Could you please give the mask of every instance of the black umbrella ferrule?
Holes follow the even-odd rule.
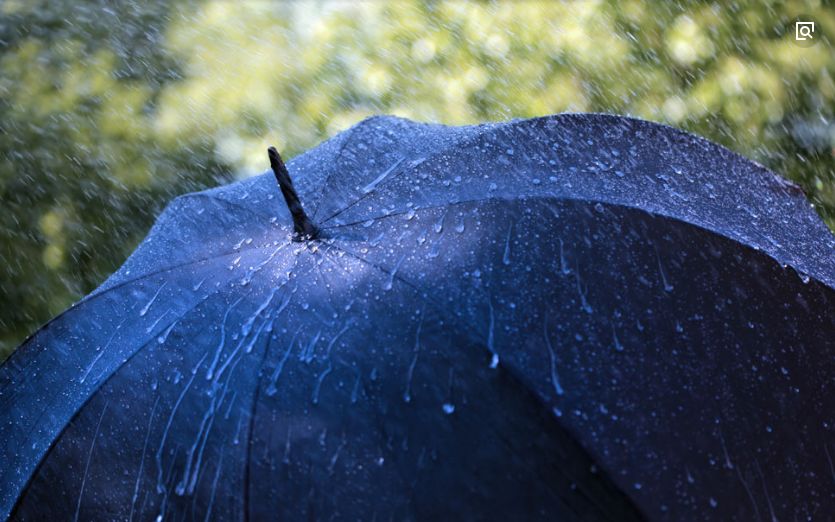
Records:
[[[275,147],[268,147],[268,153],[272,170],[278,183],[294,222],[294,239],[299,241],[318,238],[319,230],[313,223],[306,214],[302,206],[287,169],[279,153]]]

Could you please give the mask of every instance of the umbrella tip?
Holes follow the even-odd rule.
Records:
[[[279,153],[275,147],[269,146],[268,152],[271,168],[275,176],[288,208],[292,216],[294,224],[294,240],[301,241],[315,239],[319,236],[319,230],[309,218],[306,214],[302,206],[287,169]]]

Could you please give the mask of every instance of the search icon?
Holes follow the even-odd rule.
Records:
[[[810,40],[814,38],[815,22],[811,22],[797,21],[795,24],[795,39],[798,41],[803,41]]]
[[[812,47],[822,40],[828,41],[823,31],[823,27],[811,16],[802,14],[794,18],[785,26],[786,36],[792,38],[788,35],[793,35],[792,41],[795,45],[806,48]]]

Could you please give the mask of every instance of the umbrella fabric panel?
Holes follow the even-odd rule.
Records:
[[[200,261],[117,286],[106,292],[90,297],[55,319],[20,347],[0,369],[0,404],[11,422],[0,424],[0,438],[3,442],[0,468],[5,478],[0,484],[0,499],[5,512],[10,511],[19,492],[52,442],[82,405],[119,366],[152,340],[168,336],[177,326],[178,320],[211,295],[230,286],[247,290],[241,283],[262,273],[264,261],[273,262],[281,274],[291,267],[295,258],[280,245],[270,245],[260,248],[254,248],[206,261]]]
[[[821,221],[798,188],[764,168],[713,143],[662,125],[612,115],[563,115],[491,125],[468,127],[448,143],[422,154],[417,164],[408,163],[413,157],[404,152],[373,149],[379,136],[404,123],[392,118],[370,120],[354,129],[354,142],[362,142],[381,155],[377,169],[365,175],[347,169],[328,184],[341,206],[333,212],[316,212],[324,229],[340,224],[363,222],[374,217],[471,200],[543,196],[598,201],[628,206],[686,221],[758,248],[777,259],[835,287],[835,238]],[[341,195],[344,186],[371,181],[381,170],[391,168],[395,171],[374,186],[370,192],[346,204]]]
[[[623,520],[638,517],[624,495],[601,474],[593,472],[592,461],[525,387],[490,364],[489,352],[457,331],[464,327],[426,303],[413,289],[378,269],[334,249],[308,251],[299,246],[298,265],[284,281],[268,266],[240,298],[227,286],[185,316],[164,340],[153,340],[118,370],[70,424],[41,466],[14,514],[17,519],[47,518],[76,509],[82,518],[154,518],[201,518],[209,512],[217,519],[239,518],[244,511],[252,518],[370,518],[374,516],[484,518],[496,513],[527,513],[530,518],[577,520]],[[225,317],[224,324],[206,326],[203,317]],[[260,369],[260,385],[253,396]]]
[[[231,256],[230,262],[244,250],[254,244],[268,247],[279,237],[284,243],[285,235],[282,226],[289,215],[285,208],[282,212],[280,200],[273,194],[271,207],[276,210],[272,217],[256,213],[253,206],[216,197],[207,192],[182,196],[171,202],[157,220],[146,238],[120,268],[90,295],[97,295],[118,285],[128,283],[158,272],[181,268],[186,269],[202,262],[213,263],[217,257]],[[253,186],[251,193],[258,193]]]
[[[252,399],[265,349],[275,322],[292,297],[282,270],[260,272],[244,290],[236,283],[210,295],[178,320],[174,328],[164,336],[150,338],[145,346],[115,372],[69,424],[45,458],[17,506],[13,518],[23,520],[60,518],[62,513],[78,513],[80,519],[149,519],[172,519],[214,517],[219,520],[238,519],[243,509],[242,489]],[[224,320],[207,324],[206,317],[218,317]],[[279,262],[270,269],[284,269]]]
[[[444,310],[434,306],[407,284],[349,255],[332,249],[320,265],[324,285],[315,285],[321,295],[298,294],[311,305],[306,312],[332,318],[331,323],[312,327],[307,314],[285,316],[288,338],[268,354],[256,403],[251,457],[250,515],[257,519],[276,513],[278,518],[443,519],[475,520],[505,516],[552,520],[627,520],[639,517],[623,496],[602,475],[593,473],[593,463],[528,390],[501,369],[490,366],[491,356],[481,343],[473,343],[465,325]],[[331,306],[337,306],[337,314],[328,316]]]
[[[424,161],[437,155],[439,151],[451,149],[465,142],[479,127],[452,127],[435,124],[418,124],[404,119],[378,116],[367,119],[346,131],[344,145],[335,156],[322,157],[327,173],[320,189],[321,196],[311,201],[312,220],[324,223],[334,214],[374,192],[378,186],[386,184],[391,177],[398,176],[402,171],[418,169]],[[295,179],[294,169],[296,160],[287,165]]]
[[[779,518],[835,510],[835,498],[823,478],[830,475],[825,453],[833,425],[830,383],[834,369],[828,354],[835,346],[834,292],[826,286],[783,266],[764,254],[691,225],[627,208],[591,202],[532,200],[472,202],[396,215],[340,229],[335,245],[404,281],[472,327],[475,339],[496,353],[498,361],[535,392],[650,516],[690,519],[707,510],[718,517],[750,518],[773,510]]]

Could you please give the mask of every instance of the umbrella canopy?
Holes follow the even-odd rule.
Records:
[[[282,191],[271,174],[174,200],[136,251],[100,288],[35,334],[0,369],[0,507],[14,518],[210,519],[391,518],[694,519],[801,518],[835,513],[832,376],[835,372],[835,240],[796,188],[762,167],[704,140],[658,124],[605,115],[563,115],[538,119],[458,128],[380,117],[367,120],[288,163],[292,183],[275,164]]]

